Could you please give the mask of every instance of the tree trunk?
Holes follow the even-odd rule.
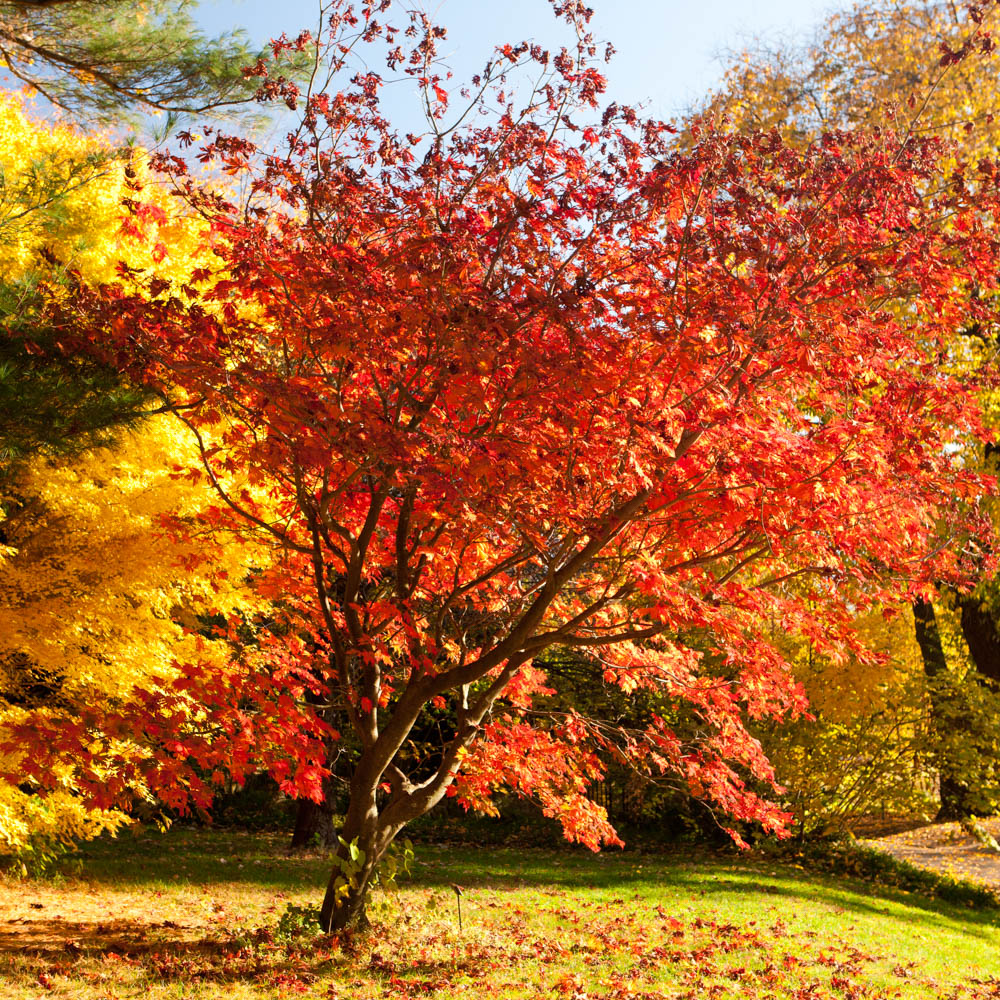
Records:
[[[296,821],[291,843],[293,849],[315,846],[324,847],[332,847],[337,841],[337,832],[333,821],[334,809],[328,792],[325,788],[326,796],[323,802],[317,803],[309,799],[300,799],[297,804]]]
[[[368,890],[376,869],[393,838],[380,834],[376,801],[376,786],[361,788],[363,771],[359,770],[352,783],[350,801],[344,823],[340,831],[334,867],[330,877],[320,914],[320,925],[326,933],[334,933],[366,922],[365,909]]]
[[[323,801],[318,804],[310,799],[300,799],[297,804],[296,821],[291,842],[291,849],[315,846],[328,848],[336,845],[338,832],[334,820],[334,816],[337,799],[337,779],[331,773],[322,781]],[[317,714],[326,722],[336,727],[344,725],[329,708],[317,708]],[[325,740],[328,761],[336,759],[335,747],[329,740]],[[321,697],[307,690],[306,701],[318,705]]]
[[[916,600],[912,604],[915,626],[915,637],[921,652],[931,705],[931,717],[938,743],[935,761],[939,774],[941,804],[936,819],[940,821],[949,821],[967,817],[972,814],[970,790],[955,768],[943,740],[961,726],[963,711],[950,680],[947,662],[940,637],[934,606],[931,602]]]
[[[974,595],[964,595],[958,598],[961,628],[972,659],[979,675],[995,683],[1000,684],[1000,633],[997,628],[997,624],[990,610],[984,607],[982,601]]]
[[[487,711],[528,657],[527,653],[508,659],[488,688],[462,709],[454,735],[445,748],[435,774],[415,785],[392,761],[408,737],[427,699],[435,693],[434,681],[409,687],[403,694],[385,728],[378,732],[373,725],[367,735],[369,742],[358,760],[351,780],[347,810],[338,841],[337,853],[320,914],[321,928],[330,934],[364,922],[367,893],[380,863],[397,835],[405,826],[439,804],[459,770],[462,754],[468,750]],[[391,794],[380,815],[377,795],[388,773]]]

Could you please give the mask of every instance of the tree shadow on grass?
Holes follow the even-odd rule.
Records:
[[[704,851],[645,854],[610,852],[596,855],[580,850],[513,849],[420,845],[408,884],[417,888],[448,889],[452,883],[502,892],[533,888],[552,893],[577,892],[613,893],[622,896],[754,894],[823,903],[856,913],[883,916],[890,915],[887,904],[894,904],[892,919],[941,925],[959,923],[970,932],[986,936],[1000,923],[1000,910],[969,908],[860,879],[805,872],[776,862]],[[138,889],[144,886],[216,883],[279,890],[315,889],[318,897],[331,870],[325,853],[287,854],[284,837],[228,831],[181,829],[162,835],[149,831],[91,843],[78,855],[88,882]]]
[[[0,923],[0,952],[17,952],[23,955],[46,956],[60,955],[75,958],[95,957],[111,954],[132,956],[148,953],[164,947],[208,946],[201,934],[205,928],[191,928],[173,921],[149,922],[131,919],[110,919],[103,921],[65,920],[40,917],[36,919],[21,919]]]
[[[157,831],[125,832],[114,838],[106,836],[89,843],[66,859],[57,869],[57,875],[85,877],[89,883],[138,888],[143,886],[197,884],[208,882],[242,883],[263,888],[296,889],[323,883],[329,877],[330,863],[327,855],[317,852],[290,853],[285,849],[289,838],[230,831],[180,829],[161,834]]]
[[[549,852],[485,852],[479,859],[464,853],[425,858],[415,871],[415,884],[444,888],[452,882],[496,890],[539,887],[557,888],[569,891],[612,891],[621,896],[656,894],[665,891],[688,897],[693,893],[708,895],[756,894],[825,904],[854,912],[937,926],[958,924],[982,937],[991,936],[1000,923],[1000,909],[963,906],[916,892],[910,892],[855,877],[837,877],[793,868],[771,861],[746,860],[719,854],[617,856],[618,865],[578,855]],[[896,904],[891,912],[887,904]]]
[[[789,885],[780,881],[760,881],[719,878],[714,880],[690,879],[675,881],[675,885],[706,895],[764,894],[786,900],[819,903],[855,914],[871,915],[919,925],[925,928],[953,928],[960,923],[963,933],[995,941],[1000,919],[1000,911],[964,907],[918,894],[851,879],[837,880],[812,875],[806,885]],[[895,904],[891,910],[887,904]]]
[[[302,986],[317,980],[336,943],[326,939],[313,939],[303,948],[275,943],[273,933],[265,929],[238,940],[226,935],[209,936],[204,926],[135,920],[81,921],[56,921],[40,919],[0,924],[0,959],[9,958],[6,979],[37,984],[40,973],[48,977],[59,975],[84,982],[113,968],[146,981],[198,983],[248,982],[259,986],[278,985]]]

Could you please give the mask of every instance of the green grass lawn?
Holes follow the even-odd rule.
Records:
[[[411,878],[392,896],[376,895],[370,932],[332,940],[297,926],[290,907],[317,903],[329,869],[323,857],[286,857],[283,840],[256,835],[176,829],[164,835],[150,830],[87,846],[64,874],[37,881],[0,883],[0,997],[7,1000],[44,997],[117,998],[233,998],[517,997],[626,1000],[728,998],[1000,998],[1000,910],[977,911],[751,857],[461,848],[420,846]],[[463,888],[461,933],[452,882]]]

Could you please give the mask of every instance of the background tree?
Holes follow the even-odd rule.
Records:
[[[112,281],[120,266],[152,270],[167,287],[190,282],[193,270],[210,262],[202,220],[186,216],[149,170],[142,153],[116,154],[99,139],[31,119],[16,96],[0,99],[0,248],[0,283],[7,310],[0,363],[0,732],[26,712],[59,713],[75,720],[86,738],[85,712],[128,702],[136,685],[152,686],[154,676],[178,677],[177,663],[196,655],[225,662],[221,648],[195,636],[207,614],[235,614],[235,603],[250,621],[261,607],[245,584],[251,568],[266,566],[267,552],[231,546],[216,551],[209,540],[181,543],[161,530],[164,515],[189,519],[212,503],[207,488],[175,477],[174,468],[192,463],[194,441],[173,418],[151,417],[163,400],[127,379],[115,365],[59,350],[56,338],[41,317],[40,302],[69,295],[70,281]],[[11,780],[0,784],[0,854],[39,855],[55,844],[116,828],[124,819],[122,812],[88,807],[67,771],[53,771],[48,796],[18,774],[25,747],[12,744],[4,759]],[[120,786],[121,797],[151,798],[147,784],[137,772]],[[172,725],[194,725],[187,699],[175,698]],[[123,740],[121,750],[140,759],[146,751]],[[141,214],[141,230],[127,206]]]
[[[220,672],[230,651],[222,642],[206,642],[200,624],[208,617],[238,613],[251,619],[261,604],[247,586],[249,551],[243,546],[215,545],[204,539],[180,541],[159,529],[162,517],[193,518],[213,500],[206,487],[173,476],[172,469],[193,460],[194,441],[174,419],[161,416],[120,437],[114,448],[92,450],[73,459],[35,458],[4,485],[0,518],[0,733],[32,713],[75,720],[85,732],[84,717],[98,705],[109,711],[131,699],[136,688],[151,688],[156,677],[174,678],[185,659],[214,659]],[[91,806],[79,793],[71,770],[60,769],[47,778],[48,794],[40,795],[23,762],[31,745],[8,746],[3,756],[4,773],[21,777],[0,782],[0,854],[29,860],[44,855],[55,846],[118,828],[128,818],[119,810]],[[157,811],[159,799],[138,775],[121,792]],[[175,701],[170,726],[198,730],[198,708],[192,704],[184,721],[183,706]],[[121,741],[117,753],[143,759],[145,748]],[[258,566],[267,562],[263,551],[255,558]],[[209,548],[212,561],[201,561]]]
[[[831,15],[804,46],[757,46],[734,58],[720,90],[706,102],[704,112],[712,119],[724,118],[741,129],[776,128],[792,143],[808,142],[830,128],[889,127],[951,139],[969,163],[994,155],[1000,139],[1000,115],[994,82],[998,60],[989,31],[995,13],[989,5],[967,7],[934,0],[874,0]],[[997,761],[989,756],[993,741],[985,734],[990,722],[979,713],[996,709],[995,685],[1000,678],[1000,635],[993,577],[980,569],[978,586],[949,591],[945,603],[919,596],[912,605],[913,625],[923,661],[940,782],[942,820],[991,811],[995,805]],[[958,319],[949,358],[970,358],[962,339],[986,337],[986,357],[992,358],[997,345],[974,322]],[[993,467],[993,430],[966,444],[972,459]],[[938,632],[954,613],[964,639],[947,654]],[[996,425],[994,396],[985,396],[991,429]],[[970,657],[973,668],[969,673],[962,662]]]
[[[809,717],[784,725],[763,725],[760,735],[765,749],[786,792],[783,800],[795,813],[800,835],[838,832],[869,816],[924,813],[933,794],[934,772],[929,755],[923,664],[909,615],[878,607],[852,625],[876,656],[862,660],[850,655],[836,660],[818,654],[809,638],[775,636],[785,650],[794,674],[803,684],[809,700]]]
[[[697,111],[713,117],[727,116],[735,126],[752,130],[777,128],[791,141],[807,141],[826,129],[883,126],[892,119],[905,128],[910,123],[919,134],[933,134],[956,141],[973,160],[994,150],[1000,137],[996,93],[982,85],[994,76],[997,57],[990,34],[992,6],[961,5],[935,0],[870,0],[831,14],[806,43],[772,46],[762,43],[733,55],[721,86]]]
[[[16,96],[0,98],[0,249],[0,317],[0,480],[21,460],[37,455],[73,453],[112,440],[116,428],[132,426],[160,403],[128,380],[114,366],[60,350],[39,315],[45,285],[53,295],[72,271],[80,280],[109,281],[123,259],[132,267],[154,267],[166,281],[185,278],[206,259],[199,256],[200,226],[179,216],[178,207],[161,183],[151,176],[141,151],[116,150],[100,137],[90,137],[69,126],[53,126],[34,121]],[[126,208],[139,197],[146,206],[146,231],[140,236]]]
[[[76,266],[75,257],[87,242],[96,245],[82,228],[74,231],[75,247],[66,223],[86,197],[95,197],[105,217],[96,221],[103,240],[108,237],[107,215],[120,210],[133,182],[126,149],[112,150],[104,141],[87,142],[67,129],[50,132],[29,127],[15,102],[4,101],[3,163],[0,238],[7,252],[0,295],[4,331],[0,336],[0,474],[21,456],[103,444],[115,427],[133,425],[150,401],[108,366],[48,349],[45,331],[38,328],[33,283],[43,271],[50,282],[66,267]],[[259,58],[239,31],[213,40],[197,30],[190,0],[155,0],[134,4],[110,0],[3,0],[0,4],[0,57],[15,77],[81,122],[119,124],[130,115],[166,112],[170,124],[180,115],[234,116],[259,107],[250,101],[257,86],[241,72]],[[25,335],[35,343],[31,352],[25,351]],[[49,253],[49,261],[38,260],[38,253]]]

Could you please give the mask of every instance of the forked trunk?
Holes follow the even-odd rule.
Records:
[[[399,832],[409,823],[425,814],[443,799],[458,770],[462,753],[468,750],[485,714],[527,658],[525,654],[507,660],[499,674],[471,707],[463,709],[464,716],[452,740],[446,747],[436,774],[415,786],[392,763],[393,757],[408,736],[427,698],[427,688],[414,687],[403,694],[389,723],[358,760],[350,786],[349,802],[320,916],[321,927],[329,934],[364,922],[367,893],[380,864]],[[390,767],[396,781],[380,815],[377,794]]]

